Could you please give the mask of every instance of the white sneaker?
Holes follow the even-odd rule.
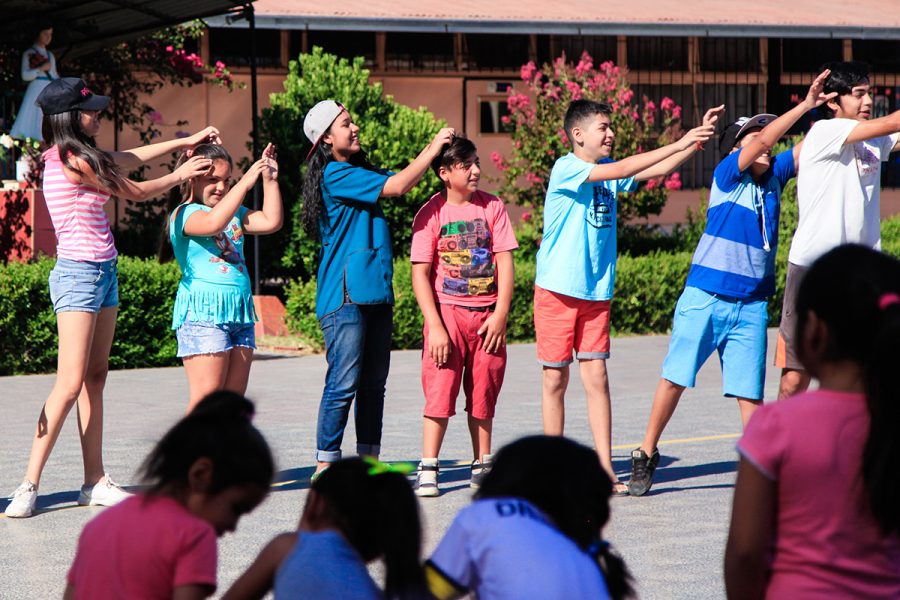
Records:
[[[5,510],[5,516],[12,518],[26,518],[32,516],[35,508],[37,496],[37,487],[33,483],[26,479],[12,494],[12,500]]]
[[[437,497],[440,493],[438,485],[438,460],[423,458],[420,463],[416,475],[416,480],[413,487],[415,495],[421,497]]]
[[[112,506],[133,495],[126,491],[118,484],[111,479],[106,473],[94,486],[82,486],[80,492],[78,499],[78,504],[84,506],[88,505],[95,506]]]

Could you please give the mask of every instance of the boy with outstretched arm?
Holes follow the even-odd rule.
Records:
[[[610,119],[613,110],[607,105],[587,100],[575,100],[568,108],[564,122],[564,129],[573,151],[557,160],[552,170],[545,201],[543,238],[538,252],[534,302],[534,314],[538,361],[543,366],[542,413],[545,435],[562,435],[564,430],[564,398],[569,379],[569,368],[574,356],[578,360],[587,399],[589,423],[601,463],[616,485],[615,493],[626,494],[625,484],[616,481],[611,462],[611,412],[606,360],[609,356],[609,319],[616,264],[616,195],[636,188],[636,181],[667,175],[690,157],[714,132],[715,111],[708,112],[703,125],[691,130],[678,141],[663,147],[615,162],[609,159],[615,135]]]
[[[818,257],[840,244],[857,243],[876,249],[881,249],[880,222],[880,186],[881,164],[889,159],[890,153],[900,149],[900,110],[879,119],[871,119],[872,105],[868,65],[856,61],[825,64],[831,73],[824,83],[824,91],[834,95],[823,107],[831,118],[817,121],[806,135],[800,156],[797,186],[799,221],[791,244],[775,364],[782,369],[779,399],[799,393],[808,387],[810,379],[797,357],[794,333],[796,327],[795,300],[803,276],[808,268]]]
[[[450,417],[455,414],[455,404],[461,383],[464,391],[473,452],[470,486],[476,489],[490,468],[493,418],[506,367],[506,324],[514,282],[512,251],[518,247],[504,204],[499,198],[479,190],[480,166],[475,145],[468,139],[456,136],[433,161],[432,168],[446,186],[422,207],[414,219],[411,255],[413,288],[424,319],[424,347],[422,361],[422,381],[425,398],[423,437],[423,454],[414,488],[418,497],[438,496],[438,456]]]
[[[823,93],[826,70],[814,80],[803,102],[780,117],[766,113],[741,118],[725,129],[720,139],[719,150],[723,157],[715,170],[709,198],[706,227],[694,255],[684,290],[676,306],[669,348],[655,394],[643,444],[632,452],[632,472],[628,487],[630,495],[641,496],[648,492],[660,457],[656,446],[686,387],[694,387],[696,374],[712,353],[718,351],[722,370],[724,396],[736,397],[743,426],[763,400],[768,316],[766,299],[775,293],[775,262],[778,240],[781,193],[788,181],[795,176],[802,143],[773,157],[770,150],[805,112],[822,104],[829,96]]]

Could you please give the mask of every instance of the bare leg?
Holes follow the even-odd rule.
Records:
[[[491,454],[492,426],[493,419],[478,419],[469,414],[468,417],[468,426],[472,442],[473,454],[473,459],[483,462],[484,454]]]
[[[56,382],[44,405],[39,418],[26,473],[26,478],[35,484],[39,484],[41,475],[67,415],[76,402],[83,385],[85,372],[90,354],[97,314],[88,312],[63,312],[57,314],[57,322],[59,337],[58,365]]]
[[[781,400],[806,390],[810,384],[811,378],[807,371],[796,369],[783,369],[780,381],[778,400]]]
[[[542,414],[544,433],[548,435],[562,435],[564,430],[565,413],[564,402],[565,394],[569,380],[569,367],[550,367],[544,366],[543,371],[542,398]]]
[[[254,352],[251,347],[233,347],[229,352],[229,361],[223,389],[243,395],[246,393]]]
[[[189,385],[189,404],[185,413],[190,413],[193,409],[205,396],[214,391],[223,389],[227,377],[230,360],[229,353],[221,352],[222,353],[196,355],[185,357],[183,361]]]
[[[102,455],[103,413],[103,394],[108,372],[109,355],[115,331],[118,307],[102,308],[97,317],[83,386],[77,401],[77,411],[84,466],[84,484],[94,486],[105,474]]]
[[[602,466],[614,482],[616,478],[611,461],[611,407],[608,377],[605,359],[580,360],[581,376],[586,395],[589,422],[596,449]]]
[[[445,417],[442,418],[425,416],[423,430],[423,458],[437,458],[439,454],[446,431],[447,431],[449,419]]]
[[[763,403],[761,400],[753,400],[739,397],[737,399],[741,417],[742,424],[742,428],[745,428],[750,418],[753,414]]]
[[[648,456],[652,455],[667,424],[673,415],[685,387],[676,384],[662,377],[659,382],[655,392],[650,415],[644,439],[640,447]]]

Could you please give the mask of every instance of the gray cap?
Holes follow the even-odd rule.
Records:
[[[304,132],[313,145],[306,158],[308,159],[321,140],[321,138],[342,111],[345,110],[341,104],[333,100],[324,100],[317,103],[306,115],[303,126]]]

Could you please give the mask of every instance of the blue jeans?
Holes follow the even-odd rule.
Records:
[[[317,462],[334,462],[341,459],[341,445],[351,403],[355,399],[355,419],[358,454],[378,455],[380,451],[385,388],[390,362],[393,306],[386,304],[367,305],[345,304],[337,310],[324,316],[319,322],[325,338],[327,369],[325,386],[320,405],[317,430]]]

